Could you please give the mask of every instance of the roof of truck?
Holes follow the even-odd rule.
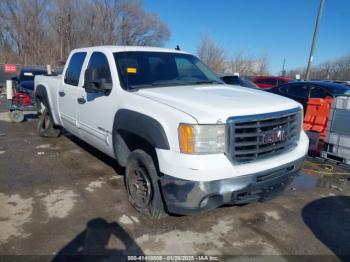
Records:
[[[183,53],[188,53],[181,50],[166,48],[155,47],[141,46],[117,46],[112,45],[108,46],[97,46],[74,49],[73,52],[82,51],[103,51],[118,52],[133,51],[137,51],[156,52],[164,52]]]

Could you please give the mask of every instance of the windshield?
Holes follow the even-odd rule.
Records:
[[[121,84],[124,89],[134,89],[169,86],[186,85],[217,84],[223,84],[219,77],[213,72],[196,57],[188,54],[161,52],[149,52],[132,51],[128,52],[122,52],[114,53],[114,57],[116,63]]]
[[[350,95],[350,87],[348,87],[345,85],[342,87],[335,87],[333,91],[334,94],[339,95]]]
[[[332,94],[335,95],[349,95],[350,93],[350,87],[344,84],[342,84],[331,82],[323,82],[323,83],[318,82],[316,83],[322,86],[327,88],[326,89]]]

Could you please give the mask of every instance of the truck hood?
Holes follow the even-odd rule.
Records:
[[[298,103],[290,99],[263,91],[238,86],[218,85],[197,85],[195,86],[183,86],[140,89],[137,94],[177,109],[195,118],[199,124],[227,122],[228,117],[260,114],[281,111],[301,107]]]

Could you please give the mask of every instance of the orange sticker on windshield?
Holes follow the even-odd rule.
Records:
[[[137,68],[132,67],[128,67],[127,69],[127,73],[133,73],[133,74],[137,73]]]

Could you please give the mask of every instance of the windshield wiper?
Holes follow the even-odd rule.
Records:
[[[203,80],[194,82],[196,84],[223,84],[222,82],[214,80]]]
[[[182,85],[186,85],[186,83],[181,82],[155,82],[153,83],[145,84],[133,85],[135,86],[129,85],[128,87],[128,91],[133,92],[135,92],[139,90],[140,89],[148,88],[152,88],[164,86],[171,86]]]
[[[185,85],[188,83],[180,82],[165,81],[163,82],[155,82],[150,84],[153,86],[168,86],[181,85]]]

